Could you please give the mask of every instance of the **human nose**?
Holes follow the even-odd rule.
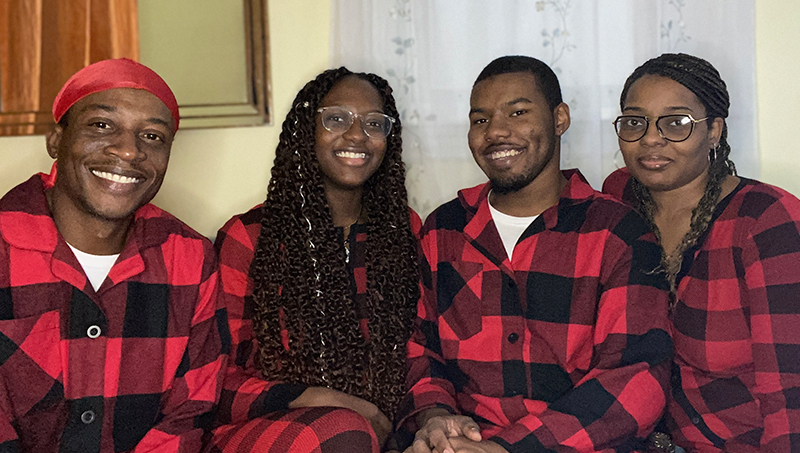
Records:
[[[659,129],[656,121],[647,121],[646,126],[645,132],[640,141],[644,144],[650,146],[654,146],[662,144],[666,142],[663,135]]]
[[[496,116],[488,120],[484,134],[487,141],[495,141],[499,139],[505,138],[510,135],[510,130],[506,119],[502,117]]]
[[[353,119],[349,127],[342,135],[346,138],[355,141],[365,141],[368,137],[363,126],[363,119],[359,116],[353,114]]]
[[[123,132],[116,135],[112,144],[107,149],[110,153],[125,161],[138,161],[146,159],[146,155],[140,147],[140,144],[136,134],[131,132]]]

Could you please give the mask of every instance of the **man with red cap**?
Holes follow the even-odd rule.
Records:
[[[100,61],[76,73],[63,87],[52,106],[56,124],[46,137],[47,151],[56,161],[50,174],[37,174],[0,198],[0,452],[28,451],[99,452],[124,451],[200,451],[201,439],[221,387],[220,377],[229,344],[225,312],[217,308],[217,264],[210,242],[167,213],[149,203],[162,184],[179,118],[177,101],[168,86],[155,72],[129,59]]]

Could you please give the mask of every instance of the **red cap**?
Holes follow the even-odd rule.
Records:
[[[72,76],[61,89],[53,102],[53,117],[57,124],[64,114],[76,103],[83,98],[94,93],[117,88],[133,88],[146,90],[160,99],[171,112],[177,131],[180,118],[178,104],[174,95],[164,80],[157,74],[146,66],[126,58],[99,61],[83,68]]]

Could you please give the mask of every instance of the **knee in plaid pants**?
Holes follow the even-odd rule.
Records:
[[[377,438],[367,419],[352,410],[334,407],[308,407],[272,413],[240,425],[224,425],[214,430],[206,451],[210,453],[247,453],[251,452],[278,453],[329,453],[348,452],[357,453],[378,452],[379,448]]]

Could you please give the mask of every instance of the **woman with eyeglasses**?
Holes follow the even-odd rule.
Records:
[[[271,451],[363,452],[379,450],[391,429],[390,420],[404,392],[406,344],[419,295],[415,236],[421,225],[418,216],[408,208],[401,148],[401,124],[388,82],[373,74],[353,73],[344,67],[323,72],[298,93],[284,122],[264,204],[232,219],[220,230],[216,244],[220,255],[222,294],[230,321],[232,340],[231,363],[219,406],[234,408],[228,416],[221,410],[220,423],[238,423],[234,409],[244,407],[250,426],[218,429],[213,435],[217,451],[237,451],[244,432],[250,432],[245,444]],[[243,398],[241,389],[248,389],[251,399]]]
[[[615,172],[605,181],[604,190],[633,204],[649,220],[663,248],[661,268],[670,281],[673,297],[670,312],[675,351],[672,381],[672,394],[662,427],[673,439],[659,434],[650,437],[656,451],[670,451],[674,444],[689,451],[710,452],[800,451],[800,201],[782,189],[736,175],[727,141],[728,91],[717,70],[705,60],[685,54],[665,54],[644,63],[626,81],[621,96],[622,115],[614,121],[626,169]]]

